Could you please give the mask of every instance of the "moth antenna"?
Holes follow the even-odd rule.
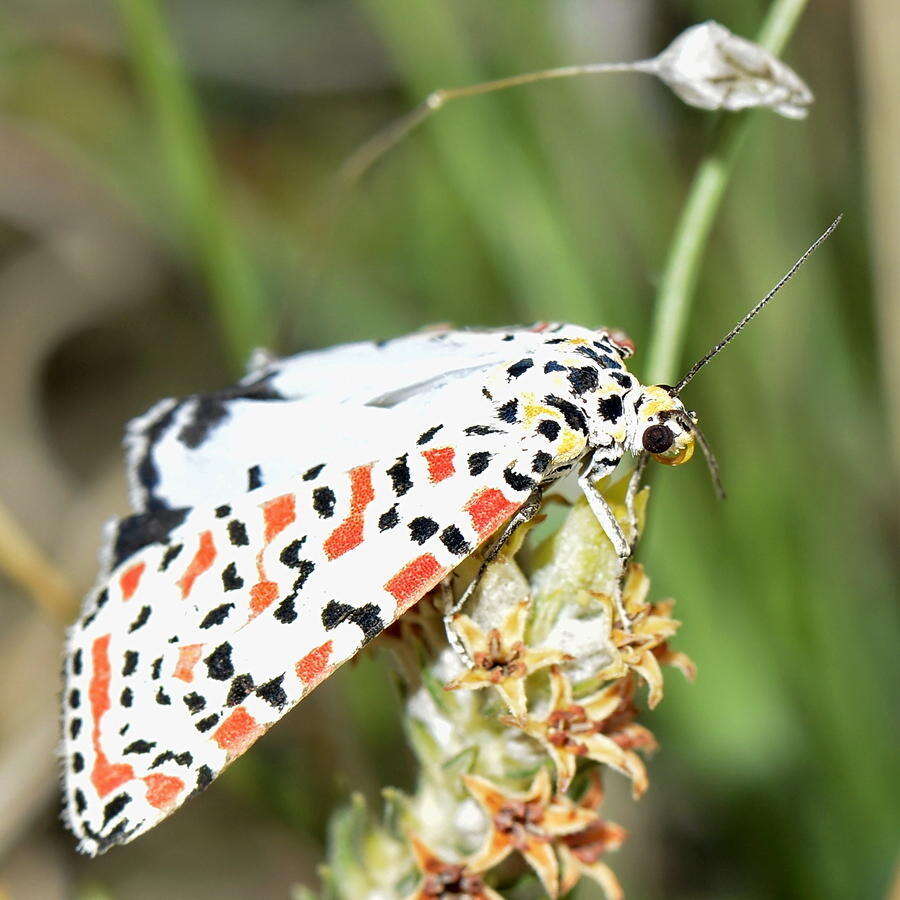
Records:
[[[715,346],[700,359],[694,363],[672,390],[673,395],[679,394],[698,372],[727,346],[734,338],[768,303],[793,276],[797,271],[818,248],[832,233],[841,221],[843,214],[839,214],[831,224],[803,254],[777,283]]]
[[[727,495],[724,489],[721,479],[719,466],[715,455],[705,435],[698,425],[692,422],[691,429],[700,448],[704,456],[714,488],[717,497],[720,501],[725,499]]]

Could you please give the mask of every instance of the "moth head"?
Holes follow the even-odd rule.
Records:
[[[645,387],[637,404],[635,429],[631,443],[633,452],[647,452],[660,463],[673,466],[687,462],[693,456],[695,441],[695,414],[686,410],[681,401],[673,392],[673,388],[663,385]]]
[[[820,245],[830,236],[841,220],[839,215],[765,296],[754,305],[711,350],[693,364],[675,386],[657,385],[644,389],[636,406],[636,432],[631,435],[630,450],[635,453],[646,452],[665,465],[678,465],[691,459],[696,440],[703,452],[718,496],[724,498],[717,461],[696,420],[695,414],[686,410],[679,399],[679,395],[688,383],[739,334],[742,329],[764,308]]]

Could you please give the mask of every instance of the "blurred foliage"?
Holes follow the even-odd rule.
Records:
[[[83,0],[7,0],[0,12],[0,318],[1,434],[0,496],[84,588],[91,578],[99,523],[123,507],[118,438],[123,422],[161,396],[221,384],[234,375],[234,360],[268,333],[279,352],[397,334],[438,320],[477,325],[545,318],[624,327],[639,344],[632,370],[641,375],[655,292],[678,214],[713,127],[710,116],[685,107],[655,82],[628,75],[542,85],[449,107],[377,167],[337,216],[332,179],[338,164],[357,144],[433,89],[557,64],[639,58],[657,51],[689,24],[714,16],[738,34],[756,34],[765,5],[701,0],[536,0],[528,4],[397,0],[181,0],[100,5]],[[729,500],[717,506],[700,465],[658,473],[644,556],[653,567],[656,590],[679,597],[680,643],[698,662],[699,681],[689,689],[673,680],[667,704],[648,721],[665,749],[655,765],[653,789],[636,809],[613,810],[634,835],[616,863],[629,896],[670,898],[879,897],[890,880],[897,840],[897,474],[887,461],[889,408],[878,358],[861,122],[866,102],[858,79],[854,12],[846,0],[828,0],[807,10],[786,56],[818,96],[806,123],[760,115],[738,162],[705,259],[683,361],[700,356],[842,209],[842,228],[759,322],[689,388],[689,396],[721,458]],[[289,883],[313,881],[329,808],[355,788],[375,799],[380,784],[411,782],[387,668],[368,658],[321,689],[203,797],[148,837],[95,862],[73,861],[71,844],[56,825],[51,738],[29,757],[32,786],[5,809],[3,883],[18,896],[65,896],[83,884],[88,896],[282,896]],[[57,634],[23,643],[29,609],[13,589],[3,589],[1,614],[11,643],[40,648],[14,669],[34,697],[55,691]],[[2,774],[30,729],[14,702],[0,724]],[[192,145],[202,166],[178,180],[176,159]],[[137,19],[161,14],[156,46]]]

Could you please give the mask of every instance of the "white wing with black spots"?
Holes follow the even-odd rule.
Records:
[[[279,401],[296,419],[271,422],[290,458],[277,475],[209,503],[185,505],[167,531],[125,553],[86,601],[81,620],[69,631],[64,728],[66,819],[85,852],[96,853],[148,830],[211,780],[307,693],[469,556],[535,492],[578,463],[588,449],[602,445],[613,461],[622,451],[628,413],[622,399],[632,390],[614,346],[596,333],[567,326],[551,331],[517,333],[514,341],[492,333],[489,343],[503,361],[421,391],[395,387],[406,395],[382,407],[320,401]],[[236,396],[230,409],[237,421],[222,426],[240,440],[238,423],[252,421]],[[265,443],[271,461],[279,454]],[[187,425],[175,417],[171,428]]]
[[[327,464],[307,481],[293,477],[217,507],[211,522],[195,511],[161,543],[142,548],[118,566],[94,596],[70,636],[67,711],[67,819],[87,852],[96,852],[151,827],[212,778],[333,669],[347,659],[449,571],[522,502],[520,495],[503,482],[503,448],[513,464],[516,436],[499,431],[492,435],[499,448],[494,464],[474,478],[462,467],[463,484],[455,476],[466,444],[417,444],[427,427],[396,437],[397,445],[414,449],[345,469]],[[498,482],[501,490],[474,518],[459,502]]]
[[[380,343],[358,343],[273,361],[253,371],[238,385],[215,393],[162,401],[127,426],[126,443],[131,501],[135,513],[112,525],[103,561],[107,571],[147,544],[165,541],[170,531],[182,523],[191,508],[216,506],[224,499],[315,467],[325,459],[349,465],[361,432],[374,455],[409,421],[412,429],[423,405],[452,404],[462,386],[480,384],[488,368],[540,341],[538,332],[482,332],[436,331]]]

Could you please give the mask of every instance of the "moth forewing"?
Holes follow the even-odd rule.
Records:
[[[93,854],[148,830],[211,780],[314,687],[485,543],[539,487],[564,475],[592,449],[614,464],[623,452],[640,385],[624,368],[624,352],[604,333],[568,326],[542,326],[538,329],[458,338],[460,345],[481,345],[478,358],[502,357],[483,372],[471,360],[432,390],[418,389],[416,380],[394,408],[368,409],[390,424],[370,443],[364,414],[350,447],[347,429],[333,429],[341,443],[311,466],[308,455],[290,476],[265,481],[281,448],[252,438],[260,452],[259,483],[230,499],[185,509],[182,521],[161,535],[153,529],[133,536],[138,548],[119,561],[87,599],[82,618],[69,632],[64,727],[66,817],[83,850]],[[252,398],[232,396],[224,408],[235,434]],[[305,412],[323,407],[319,399],[304,406],[288,400],[283,409],[298,415],[297,429],[310,428]],[[363,408],[343,403],[332,407],[333,419],[350,417]],[[149,460],[165,466],[166,455],[148,444]]]
[[[459,403],[455,395],[441,397],[439,392],[460,386],[478,390],[489,367],[500,364],[513,350],[505,334],[441,330],[415,334],[379,343],[356,343],[271,361],[251,371],[238,385],[218,392],[162,401],[128,425],[126,441],[131,499],[135,515],[203,506],[213,507],[252,488],[305,471],[327,458],[334,465],[351,467],[362,436],[372,458],[390,452],[399,434],[413,433],[422,420],[421,404],[439,404],[446,418]],[[533,344],[536,332],[516,332],[515,347]],[[173,518],[171,512],[155,523],[159,531]]]

